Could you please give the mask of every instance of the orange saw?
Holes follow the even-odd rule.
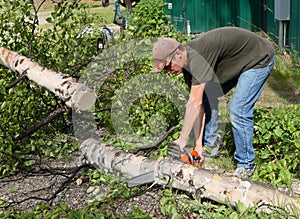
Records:
[[[187,164],[189,164],[199,168],[202,167],[203,169],[205,165],[205,161],[204,156],[201,160],[201,158],[197,152],[189,147],[186,146],[183,150],[183,152],[181,152],[180,147],[179,145],[173,142],[169,143],[168,144],[168,155],[175,159],[179,160]],[[153,183],[155,180],[155,176],[154,171],[150,171],[133,177],[132,178],[127,180],[127,186],[130,188],[142,185],[148,183]]]
[[[198,155],[197,151],[193,150],[191,147],[187,146],[184,147],[183,152],[181,152],[180,147],[177,143],[171,142],[169,142],[168,145],[168,155],[176,159],[180,160],[185,163],[188,164],[192,165],[196,167],[200,167],[204,168],[205,166],[205,158]]]

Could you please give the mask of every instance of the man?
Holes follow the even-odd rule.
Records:
[[[237,162],[237,167],[233,174],[239,177],[248,177],[252,176],[255,166],[254,160],[255,154],[252,143],[254,128],[253,117],[254,105],[261,93],[266,83],[268,77],[273,67],[275,58],[274,49],[271,42],[245,29],[234,27],[225,27],[212,30],[202,34],[199,38],[189,41],[185,46],[175,40],[170,38],[162,38],[157,41],[153,48],[153,59],[154,61],[153,72],[159,72],[164,70],[169,74],[179,74],[183,72],[185,80],[190,88],[190,96],[186,108],[183,127],[180,136],[175,142],[179,145],[182,151],[185,146],[189,135],[192,129],[194,129],[195,142],[195,149],[201,156],[217,156],[219,148],[217,144],[217,132],[218,98],[230,90],[235,86],[235,90],[230,101],[229,111],[235,145],[235,150],[234,157]],[[203,144],[211,148],[211,153],[203,151]]]

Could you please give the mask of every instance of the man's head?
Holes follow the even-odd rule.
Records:
[[[173,73],[178,74],[181,72],[182,68],[185,64],[185,59],[186,55],[184,46],[182,44],[171,38],[160,38],[156,43],[153,48],[152,53],[154,65],[153,66],[152,72],[159,72],[166,69],[167,73]]]

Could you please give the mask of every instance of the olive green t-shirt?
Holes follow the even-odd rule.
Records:
[[[222,27],[207,32],[203,34],[197,39],[189,41],[186,45],[188,62],[188,66],[183,71],[186,81],[191,85],[195,85],[208,82],[213,79],[215,75],[221,84],[225,83],[238,76],[242,73],[250,69],[254,68],[254,69],[266,67],[274,55],[274,48],[271,42],[264,38],[263,38],[252,32],[241,28],[233,27]]]

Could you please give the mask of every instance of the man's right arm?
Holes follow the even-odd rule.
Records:
[[[202,104],[203,97],[205,86],[204,82],[203,84],[198,85],[194,85],[191,87],[190,96],[188,102],[186,106],[186,110],[184,119],[184,123],[181,132],[180,137],[174,142],[180,145],[181,149],[183,149],[187,142],[187,139],[194,125],[196,120],[200,118],[199,124],[202,125],[203,123],[202,119],[204,118],[204,108]],[[200,146],[197,138],[196,140],[198,143],[195,144],[198,149],[202,147],[202,145]],[[203,132],[203,127],[199,127],[199,132]],[[203,133],[199,133],[198,137],[203,135],[201,134]]]

